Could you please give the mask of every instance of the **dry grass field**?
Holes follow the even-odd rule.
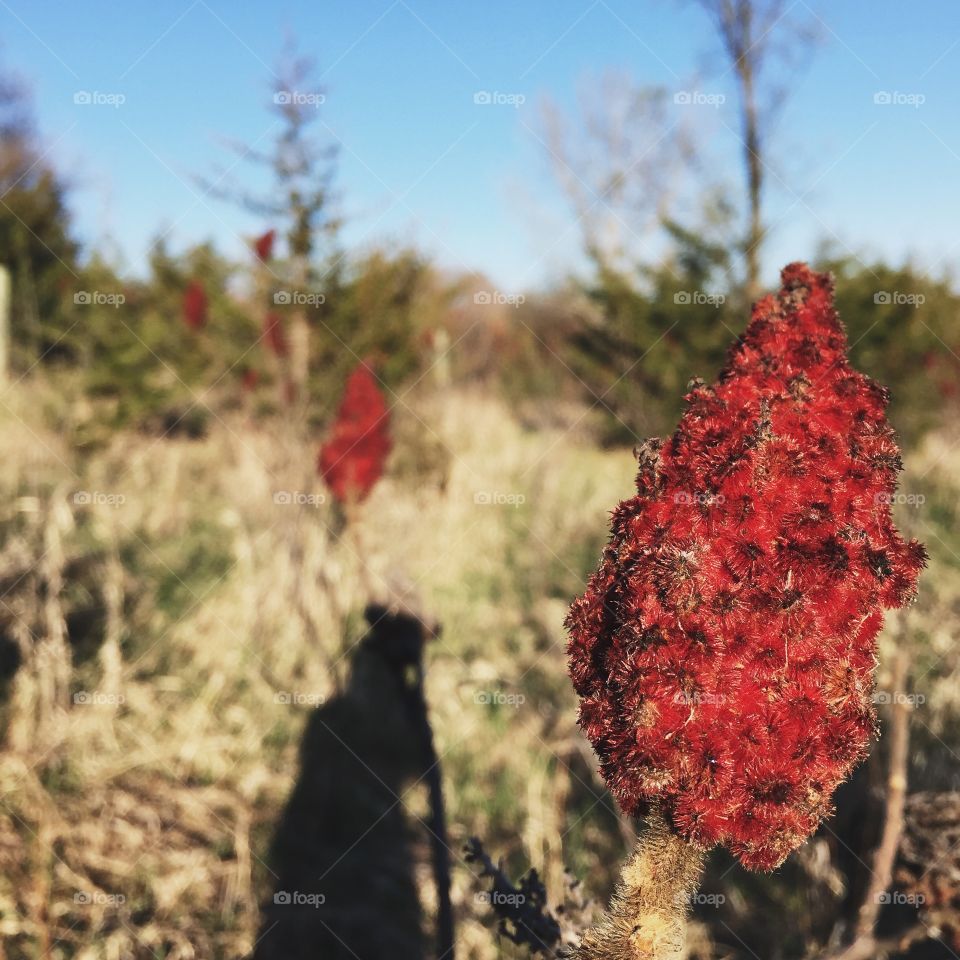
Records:
[[[447,800],[459,956],[479,959],[513,955],[493,935],[474,874],[460,852],[474,833],[518,871],[534,864],[554,891],[569,866],[596,896],[606,895],[633,829],[618,818],[575,722],[576,702],[565,671],[563,618],[605,541],[608,509],[631,490],[634,464],[630,449],[599,449],[581,427],[586,410],[569,410],[567,429],[529,429],[502,402],[475,392],[438,392],[424,385],[395,402],[396,445],[387,476],[346,525],[339,522],[315,471],[316,441],[286,422],[254,421],[241,412],[213,416],[208,436],[193,440],[122,432],[80,455],[72,438],[84,434],[84,408],[38,381],[7,392],[0,432],[3,711],[7,736],[0,759],[0,955],[10,960],[33,958],[210,960],[248,956],[257,937],[260,903],[272,893],[269,840],[296,777],[298,744],[309,714],[343,687],[350,650],[363,633],[362,608],[372,598],[403,595],[434,617],[443,630],[427,647],[426,691]],[[913,731],[925,747],[918,775],[938,787],[952,787],[953,729],[960,711],[954,638],[960,614],[959,450],[954,437],[935,433],[907,463],[898,513],[904,527],[927,542],[933,561],[918,605],[907,613],[915,691],[922,696]],[[398,798],[412,821],[426,812],[421,782]],[[434,899],[426,853],[415,866],[428,916]],[[727,910],[747,910],[731,889]],[[888,650],[898,626],[893,621],[884,636]]]

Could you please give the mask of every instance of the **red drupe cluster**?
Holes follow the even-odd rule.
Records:
[[[289,349],[282,317],[277,311],[268,311],[264,317],[263,328],[263,339],[269,351],[279,358],[283,358],[288,355]]]
[[[366,364],[362,362],[351,374],[346,383],[344,393],[330,436],[321,448],[318,460],[319,471],[336,499],[342,503],[355,503],[365,499],[382,474],[392,445],[389,429],[389,411],[375,378]]]
[[[184,322],[192,330],[196,331],[204,327],[207,321],[208,305],[208,300],[206,292],[201,282],[196,279],[189,283],[184,292],[182,304]]]
[[[253,245],[254,251],[258,260],[262,262],[267,262],[272,258],[274,245],[276,237],[276,231],[271,229],[254,239]]]
[[[568,616],[570,672],[581,701],[580,723],[598,754],[604,779],[625,811],[636,816],[657,805],[683,837],[704,849],[722,843],[748,868],[772,869],[805,840],[830,811],[832,793],[864,756],[876,722],[872,703],[876,650],[883,609],[903,606],[912,598],[926,554],[917,541],[904,542],[891,522],[890,504],[902,462],[885,414],[887,391],[850,367],[845,333],[833,307],[832,279],[795,263],[783,270],[781,293],[761,299],[714,387],[696,381],[686,398],[688,406],[669,441],[649,440],[641,449],[637,495],[613,511],[611,538],[586,593],[575,601]]]

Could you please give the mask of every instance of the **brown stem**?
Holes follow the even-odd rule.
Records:
[[[574,956],[575,960],[672,960],[681,956],[684,948],[687,911],[703,874],[704,854],[676,835],[659,814],[648,816],[648,826],[639,837],[633,856],[624,866],[609,908],[600,921],[586,932]]]
[[[906,694],[909,658],[902,644],[894,656],[891,679],[892,701],[889,729],[890,743],[885,816],[882,834],[874,855],[870,882],[858,913],[854,939],[845,949],[834,955],[839,960],[864,960],[875,955],[878,949],[875,933],[876,924],[885,893],[891,887],[893,871],[903,829],[909,750],[909,730],[911,703]]]
[[[424,778],[428,788],[430,813],[428,824],[434,878],[438,903],[437,912],[437,960],[454,960],[455,929],[451,893],[450,851],[447,839],[445,807],[444,803],[440,762],[434,744],[423,687],[423,666],[421,662],[417,669],[416,693],[421,742],[425,762],[429,764]]]
[[[870,885],[859,912],[856,930],[857,937],[872,937],[884,894],[891,885],[894,864],[904,823],[904,810],[906,794],[909,741],[909,720],[911,705],[906,695],[907,655],[901,648],[895,655],[892,672],[893,703],[891,707],[889,768],[887,790],[885,819],[880,842],[875,852]]]

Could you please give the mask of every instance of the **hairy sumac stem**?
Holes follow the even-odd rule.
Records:
[[[672,960],[681,956],[684,948],[687,913],[703,872],[704,854],[674,832],[659,814],[648,816],[648,825],[639,838],[633,855],[625,864],[608,910],[598,922],[586,932],[574,956],[575,960]]]

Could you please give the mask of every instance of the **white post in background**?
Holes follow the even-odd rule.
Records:
[[[10,270],[5,266],[0,264],[0,389],[5,388],[9,382],[10,329],[11,283]]]

